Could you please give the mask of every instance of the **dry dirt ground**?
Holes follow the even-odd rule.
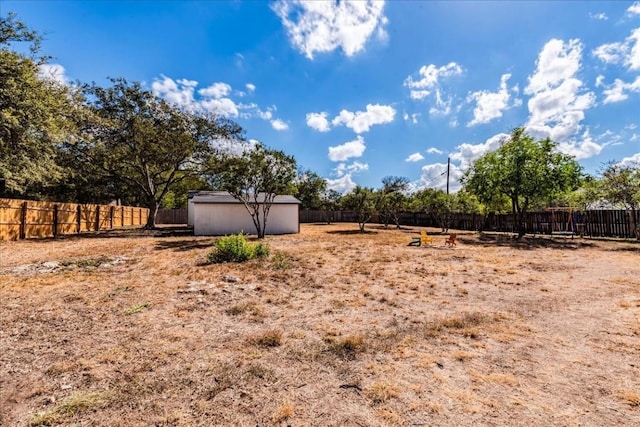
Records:
[[[296,235],[267,237],[271,256],[243,264],[203,265],[214,238],[127,231],[43,241],[0,242],[0,426],[72,425],[77,426],[386,426],[390,425],[423,426],[589,426],[640,425],[640,243],[540,238],[515,243],[506,236],[462,234],[455,249],[445,247],[442,235],[429,247],[406,246],[419,229],[392,230],[370,225],[368,234],[358,234],[356,224],[308,224]]]

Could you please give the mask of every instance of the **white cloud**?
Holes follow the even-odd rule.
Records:
[[[441,89],[437,89],[435,93],[435,105],[430,108],[429,113],[432,115],[440,115],[444,116],[449,114],[451,112],[451,108],[453,100],[450,96],[445,101],[442,97]]]
[[[329,152],[328,156],[330,160],[335,161],[343,161],[349,158],[354,157],[360,157],[364,152],[366,148],[364,140],[361,136],[357,136],[356,140],[345,143],[341,145],[331,147],[330,146],[328,150]]]
[[[276,109],[275,106],[267,107],[267,109],[263,111],[258,108],[257,104],[250,104],[245,107],[256,111],[255,114],[260,118],[264,120],[271,120],[273,117],[273,111],[277,110]]]
[[[602,45],[593,50],[593,54],[602,61],[606,63],[618,63],[621,61],[625,48],[623,43],[617,42]]]
[[[462,74],[463,70],[456,62],[451,62],[444,66],[438,67],[433,64],[426,66],[422,66],[419,71],[420,80],[414,80],[412,76],[407,77],[404,83],[405,86],[411,89],[424,89],[429,90],[438,87],[440,79]]]
[[[247,83],[245,86],[249,92],[254,92],[256,88],[256,86],[255,85],[251,83]]]
[[[290,129],[289,128],[288,124],[283,121],[279,119],[276,119],[271,121],[272,128],[278,131],[282,131]]]
[[[593,50],[593,54],[602,61],[609,64],[621,64],[625,66],[630,70],[640,70],[640,28],[636,28],[623,42],[617,42],[605,44],[602,45]]]
[[[472,126],[483,123],[487,123],[494,119],[502,117],[502,112],[508,108],[510,94],[507,83],[512,74],[504,74],[501,78],[500,88],[498,92],[480,91],[475,92],[469,95],[469,99],[476,102],[476,106],[474,109],[474,118],[466,126]]]
[[[412,187],[416,189],[426,188],[424,187],[434,188],[442,190],[446,190],[447,186],[447,163],[436,163],[423,166],[421,176],[418,181],[412,183]],[[456,192],[460,190],[462,186],[460,180],[463,174],[463,170],[458,166],[452,163],[450,166],[449,177],[449,188],[450,192]]]
[[[410,121],[411,123],[416,124],[418,123],[418,118],[419,118],[421,114],[419,113],[407,114],[409,113],[404,113],[403,115],[403,119],[406,121]]]
[[[70,83],[69,79],[66,75],[66,70],[62,65],[58,64],[49,64],[45,63],[40,65],[38,71],[38,75],[40,79],[45,80],[56,82],[63,85],[66,85]]]
[[[631,45],[630,52],[626,60],[626,63],[631,70],[640,70],[640,28],[636,28],[632,33],[629,38],[626,39],[629,43]]]
[[[489,138],[485,143],[475,144],[464,143],[457,146],[456,149],[457,151],[451,154],[450,158],[460,162],[460,168],[463,170],[467,169],[474,161],[483,155],[500,147],[504,141],[510,138],[510,134],[500,133]]]
[[[225,83],[217,82],[208,87],[199,90],[198,93],[205,97],[211,97],[217,99],[227,96],[231,91],[231,86]]]
[[[589,13],[589,17],[593,19],[600,20],[608,20],[608,16],[603,12],[599,12],[601,13],[597,13],[593,14],[594,13]]]
[[[599,144],[594,141],[593,140],[588,131],[585,131],[580,140],[560,142],[558,145],[558,150],[566,154],[572,155],[578,160],[586,159],[599,154],[606,144]]]
[[[332,179],[327,179],[327,188],[343,193],[351,191],[356,185],[352,178],[354,174],[360,173],[369,169],[368,164],[355,161],[353,163],[349,164],[343,162],[338,164],[332,173],[338,178]]]
[[[155,78],[151,86],[154,94],[163,98],[168,102],[184,108],[191,109],[196,108],[194,97],[194,89],[198,82],[182,79],[175,81],[167,76],[162,75],[160,79]]]
[[[416,79],[412,76],[408,76],[402,84],[410,89],[410,97],[416,100],[420,100],[433,96],[435,105],[430,108],[430,114],[441,115],[448,115],[451,111],[452,98],[444,94],[441,83],[444,79],[462,74],[463,70],[461,66],[454,62],[450,62],[449,64],[439,67],[433,64],[422,66],[419,71]]]
[[[537,62],[537,67],[533,75],[529,77],[529,83],[523,92],[532,96],[527,103],[530,115],[526,128],[535,137],[549,137],[556,142],[562,142],[577,134],[581,128],[581,123],[585,116],[584,111],[592,107],[595,103],[595,94],[582,89],[583,83],[576,76],[581,67],[582,45],[576,38],[566,43],[561,40],[552,39],[543,48],[539,55]]]
[[[248,143],[240,143],[236,140],[229,139],[225,138],[218,138],[211,141],[211,145],[222,153],[233,156],[240,156],[244,153],[255,148],[256,145],[260,144],[260,142],[254,139],[249,139]]]
[[[276,110],[275,106],[268,107],[266,111],[262,111],[256,103],[247,104],[237,103],[229,97],[233,92],[230,84],[218,82],[197,91],[198,99],[195,95],[198,82],[193,80],[181,79],[175,80],[169,77],[162,75],[154,80],[151,86],[153,93],[171,103],[188,111],[201,112],[208,112],[226,117],[259,118],[266,120],[272,120],[272,111]],[[235,96],[244,96],[243,92],[236,92]]]
[[[327,179],[327,187],[329,190],[333,190],[343,194],[351,191],[356,187],[356,183],[352,179],[351,175],[348,174],[336,179]]]
[[[624,158],[619,162],[616,164],[623,167],[635,167],[640,166],[640,152],[639,152],[627,157]]]
[[[599,75],[596,77],[595,86],[595,87],[599,87],[602,86],[604,81],[605,77],[604,75]]]
[[[239,113],[238,107],[234,101],[228,98],[216,98],[212,99],[207,99],[199,101],[199,105],[206,111],[221,115],[227,117],[237,117]]]
[[[434,147],[431,147],[425,151],[429,154],[436,154],[440,155],[443,154],[443,151],[438,149]]]
[[[366,112],[358,111],[354,113],[347,110],[342,110],[339,115],[332,120],[332,124],[335,126],[343,124],[350,128],[359,134],[369,131],[370,127],[377,124],[383,124],[392,122],[394,119],[396,111],[393,107],[379,104],[373,105],[369,104],[366,107]]]
[[[424,159],[424,156],[418,152],[412,154],[405,159],[406,162],[416,162],[420,161]]]
[[[334,168],[334,172],[339,178],[347,174],[351,175],[357,173],[370,169],[367,163],[363,163],[356,161],[352,162],[354,163],[349,164],[343,163],[339,163],[337,167]]]
[[[581,63],[582,45],[578,39],[573,39],[566,43],[561,40],[556,39],[552,39],[545,45],[540,53],[536,62],[537,68],[534,74],[529,77],[529,83],[525,89],[525,94],[534,94],[557,86],[566,80],[573,77],[579,71]]]
[[[307,126],[311,127],[311,128],[320,132],[328,132],[330,129],[330,125],[328,119],[327,120],[328,113],[324,112],[318,113],[308,113],[306,116],[306,122]]]
[[[640,77],[637,77],[634,82],[630,83],[626,83],[619,79],[615,79],[614,84],[607,87],[603,92],[605,96],[603,103],[605,104],[618,102],[626,100],[629,92],[640,92]]]
[[[640,15],[640,2],[634,2],[627,10],[627,12],[630,14],[635,14]]]
[[[367,41],[375,34],[381,40],[386,40],[387,36],[384,28],[388,21],[384,14],[384,1],[326,1],[278,0],[272,5],[272,9],[278,15],[287,31],[291,44],[308,58],[313,59],[315,53],[331,52],[339,48],[349,57],[363,50]]]
[[[431,91],[427,90],[411,90],[410,92],[410,96],[412,99],[419,100],[423,99],[427,97],[431,94]]]

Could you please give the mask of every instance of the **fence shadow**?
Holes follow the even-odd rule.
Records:
[[[86,231],[79,234],[67,234],[33,240],[43,241],[52,240],[75,240],[84,239],[107,238],[143,238],[154,237],[161,238],[187,236],[193,236],[193,228],[184,226],[164,226],[155,229],[135,228],[124,228],[107,230],[93,231]]]
[[[200,240],[194,239],[186,239],[184,240],[160,241],[156,243],[155,250],[172,250],[178,252],[184,252],[193,250],[197,249],[201,249],[212,248],[215,239]]]
[[[524,237],[519,240],[507,234],[491,234],[481,233],[477,239],[473,239],[462,237],[457,238],[460,242],[470,246],[489,246],[487,245],[510,247],[515,249],[532,250],[545,248],[552,249],[587,249],[596,245],[591,242],[587,242],[575,239],[564,238],[534,237]]]
[[[610,248],[605,249],[609,251],[632,252],[636,252],[640,253],[640,242],[625,242],[625,246],[618,246]]]
[[[365,230],[366,231],[362,232],[358,229],[350,230],[352,229],[348,230],[338,230],[326,231],[327,234],[349,235],[373,235],[378,234],[378,232],[365,229]]]

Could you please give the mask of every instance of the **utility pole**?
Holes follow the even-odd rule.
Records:
[[[447,172],[447,179],[446,190],[446,194],[449,195],[449,185],[450,167],[450,157],[448,157]]]

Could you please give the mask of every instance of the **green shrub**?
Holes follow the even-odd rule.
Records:
[[[263,243],[258,243],[254,246],[255,252],[254,250],[255,257],[261,258],[262,257],[267,257],[270,253],[268,246],[261,244]]]
[[[208,255],[207,258],[210,263],[235,262],[243,262],[258,257],[264,257],[269,255],[269,248],[261,243],[251,244],[247,242],[243,232],[227,236],[221,238],[216,241],[212,250]]]

